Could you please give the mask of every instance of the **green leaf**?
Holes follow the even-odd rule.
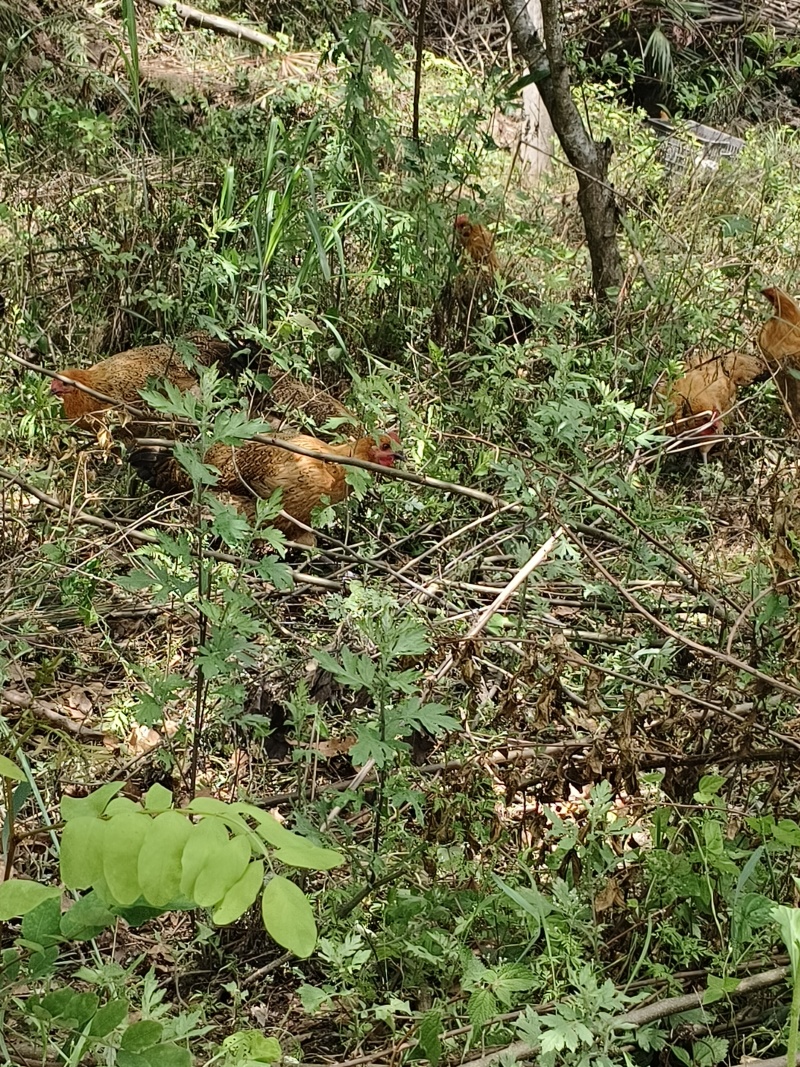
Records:
[[[425,1059],[429,1061],[431,1067],[437,1067],[442,1055],[441,1035],[443,1031],[442,1017],[440,1012],[436,1010],[429,1010],[422,1017],[419,1024],[418,1037],[419,1047]]]
[[[307,958],[316,946],[317,932],[311,905],[299,887],[281,876],[274,876],[267,885],[262,896],[262,915],[266,930],[277,943],[301,958]]]
[[[128,814],[124,813],[113,817],[107,824],[103,847],[103,873],[109,891],[115,902],[122,906],[129,906],[135,903],[143,894],[138,878],[138,864],[139,854],[153,821],[148,815],[136,812]]]
[[[235,810],[243,815],[249,815],[257,822],[258,826],[257,834],[269,844],[276,846],[287,844],[297,836],[287,829],[271,814],[250,804],[244,803],[238,803],[232,806]]]
[[[18,781],[26,781],[27,777],[24,771],[15,763],[7,757],[0,755],[0,777],[7,778]]]
[[[167,811],[171,809],[173,804],[173,796],[170,790],[161,785],[156,782],[147,792],[144,797],[144,807],[146,811],[151,812],[158,813]]]
[[[130,1025],[122,1036],[119,1046],[127,1052],[139,1053],[160,1043],[163,1033],[163,1025],[155,1020],[140,1020]]]
[[[250,863],[242,876],[227,892],[213,915],[213,920],[215,924],[220,926],[230,924],[242,916],[254,903],[263,885],[264,873],[264,863],[260,860],[255,860]]]
[[[246,1061],[257,1063],[273,1063],[280,1059],[282,1054],[280,1045],[277,1039],[273,1037],[265,1037],[261,1032],[253,1030],[235,1032],[222,1040],[221,1048],[234,1064],[240,1064]]]
[[[211,486],[217,483],[220,474],[204,464],[201,458],[191,446],[178,442],[174,448],[174,457],[188,473],[193,483],[206,486]]]
[[[800,846],[800,827],[794,820],[788,819],[780,819],[772,828],[772,833],[775,839],[782,844],[794,847]]]
[[[741,979],[733,977],[719,977],[709,974],[707,980],[707,987],[704,992],[702,1001],[705,1006],[716,1002],[720,1000],[725,999],[738,988]]]
[[[61,940],[60,924],[61,920],[61,903],[59,894],[43,901],[24,916],[21,926],[21,934],[26,941],[47,948]]]
[[[69,1006],[69,1014],[71,1018],[75,1020],[77,1029],[82,1029],[88,1022],[94,1018],[99,1006],[99,997],[96,993],[85,992],[83,993],[76,993],[72,1001]]]
[[[124,786],[124,782],[110,782],[83,798],[75,798],[63,795],[60,805],[61,814],[64,821],[68,822],[74,819],[93,816],[98,817],[103,814],[108,804]]]
[[[59,888],[45,886],[33,881],[18,879],[11,879],[0,884],[0,921],[6,921],[13,918],[23,916],[32,911],[48,899],[60,899],[61,893]]]
[[[88,940],[96,936],[116,922],[116,918],[99,896],[96,891],[92,891],[77,901],[62,915],[60,927],[62,936],[70,940]]]
[[[468,1017],[472,1026],[478,1028],[484,1025],[487,1021],[498,1013],[498,1006],[494,994],[487,988],[478,988],[472,993],[467,1004]]]
[[[128,1003],[123,999],[113,999],[100,1007],[93,1019],[88,1033],[94,1037],[101,1038],[106,1037],[127,1019],[128,1011]]]
[[[158,815],[152,822],[139,852],[137,874],[144,899],[152,905],[158,907],[166,907],[180,897],[181,877],[182,873],[181,858],[185,846],[191,834],[192,827],[185,816],[174,810],[167,810]]]
[[[189,1051],[171,1042],[167,1042],[155,1046],[147,1050],[146,1055],[150,1067],[192,1067],[192,1057]]]
[[[301,868],[324,871],[330,870],[341,865],[344,861],[344,857],[336,851],[314,845],[297,835],[292,835],[294,840],[280,845],[275,852],[275,858],[290,866]]]
[[[194,887],[198,876],[207,863],[216,862],[216,857],[221,857],[230,839],[224,823],[216,817],[207,816],[191,827],[191,832],[181,857],[182,873],[180,887],[181,894],[186,898],[194,900]]]
[[[238,836],[227,841],[215,856],[213,862],[206,862],[200,871],[195,882],[193,896],[196,903],[202,907],[212,907],[220,903],[227,892],[243,876],[251,858],[251,849],[246,836]]]
[[[60,864],[61,877],[66,887],[73,890],[86,889],[93,885],[103,876],[103,849],[107,823],[98,817],[83,815],[70,819],[62,832],[61,841]]]

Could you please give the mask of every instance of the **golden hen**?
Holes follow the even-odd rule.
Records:
[[[776,286],[762,289],[762,294],[773,306],[775,315],[764,324],[758,338],[758,344],[770,368],[774,372],[776,384],[784,399],[795,422],[800,422],[800,381],[796,375],[800,372],[800,309],[793,298]]]
[[[463,250],[478,269],[484,271],[493,277],[499,269],[499,261],[494,250],[494,237],[487,228],[478,223],[473,223],[466,214],[461,214],[456,217],[454,225],[457,240]]]
[[[198,377],[186,366],[173,345],[159,344],[126,350],[85,369],[69,368],[59,373],[110,398],[101,400],[68,383],[53,378],[50,391],[62,399],[65,416],[83,429],[98,429],[100,414],[114,407],[128,404],[140,410],[148,410],[139,393],[150,380],[170,382],[183,393],[198,388]],[[203,368],[218,363],[226,371],[234,373],[250,363],[272,379],[272,386],[263,403],[257,405],[277,426],[288,413],[304,412],[319,426],[331,418],[337,418],[358,426],[357,418],[347,408],[327,392],[317,391],[269,362],[262,368],[259,361],[260,351],[215,338],[203,331],[194,331],[184,337],[194,348],[193,356]],[[147,427],[139,424],[130,428],[131,432],[140,434]]]
[[[696,359],[687,363],[685,374],[671,385],[664,378],[656,384],[656,393],[666,399],[669,417],[667,432],[684,436],[706,463],[708,453],[718,442],[724,431],[725,419],[736,403],[737,388],[751,383],[768,372],[765,364],[756,357],[736,352],[729,352],[717,357]]]
[[[269,498],[278,487],[282,490],[282,507],[285,514],[274,519],[274,525],[292,539],[302,544],[314,545],[314,535],[294,524],[293,519],[310,526],[313,511],[326,500],[334,504],[345,499],[351,489],[345,479],[346,467],[338,463],[309,457],[272,445],[251,441],[238,446],[214,445],[205,453],[205,462],[217,468],[219,476],[213,490],[233,495],[235,504],[252,520],[255,512],[254,498]],[[286,436],[287,443],[333,457],[352,457],[391,468],[401,456],[399,436],[391,431],[377,440],[371,436],[342,444],[333,445],[304,435]],[[146,446],[131,453],[130,461],[142,479],[150,485],[165,492],[182,493],[192,490],[192,482],[186,470],[163,448]]]

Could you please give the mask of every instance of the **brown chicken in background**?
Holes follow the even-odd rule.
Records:
[[[800,381],[792,372],[800,373],[800,309],[793,298],[776,286],[762,289],[762,294],[773,306],[776,314],[763,325],[758,338],[758,343],[770,369],[774,372],[776,384],[782,394],[795,422],[800,423]]]
[[[687,364],[685,375],[670,385],[664,378],[656,384],[656,393],[667,400],[669,422],[666,427],[668,434],[685,435],[686,440],[697,450],[705,463],[709,451],[717,444],[724,430],[726,416],[735,405],[738,387],[746,385],[767,374],[767,368],[759,358],[736,352],[729,352],[717,357],[696,359]]]
[[[500,264],[494,249],[494,237],[487,228],[478,223],[473,223],[466,214],[461,214],[456,217],[454,225],[457,240],[464,252],[478,269],[485,272],[493,279],[495,274],[499,269]]]
[[[98,430],[102,425],[101,413],[119,405],[128,404],[140,410],[150,410],[139,393],[150,381],[169,381],[182,392],[198,390],[198,377],[186,366],[173,345],[160,344],[126,350],[85,369],[69,368],[60,373],[110,398],[105,402],[72,385],[53,378],[51,392],[62,399],[65,416],[81,428]],[[356,429],[358,422],[354,414],[327,392],[315,390],[269,362],[264,368],[259,365],[259,350],[238,347],[230,342],[216,339],[204,331],[194,331],[185,337],[195,348],[194,358],[205,368],[217,362],[223,371],[235,374],[250,363],[270,377],[273,383],[271,390],[258,400],[254,414],[269,418],[276,428],[288,413],[304,412],[320,427],[330,418],[344,419]],[[140,436],[148,430],[147,424],[135,423],[127,427],[129,433]]]
[[[309,526],[314,509],[322,505],[324,497],[332,503],[343,501],[351,490],[345,478],[347,468],[340,464],[312,458],[272,445],[250,441],[236,447],[218,444],[209,449],[204,458],[220,472],[213,491],[232,494],[235,503],[252,522],[255,513],[254,498],[269,498],[276,488],[281,488],[283,514],[273,521],[275,526],[290,538],[302,544],[314,545],[315,537],[292,522],[292,517]],[[333,445],[304,435],[287,436],[285,441],[306,449],[332,456],[350,456],[391,468],[401,457],[399,436],[392,431],[376,440],[372,435],[342,444]],[[187,472],[166,449],[155,447],[144,447],[131,453],[130,460],[140,477],[153,487],[172,494],[191,491],[192,483]]]

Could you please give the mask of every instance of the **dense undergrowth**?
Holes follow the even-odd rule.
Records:
[[[480,81],[446,59],[425,58],[420,145],[411,140],[412,55],[394,49],[389,28],[356,13],[345,25],[346,49],[295,55],[285,40],[262,61],[236,62],[243,46],[180,28],[168,12],[117,24],[101,14],[81,23],[54,13],[39,27],[11,22],[3,63],[0,239],[3,363],[3,750],[25,773],[4,795],[7,874],[58,883],[58,802],[118,780],[133,799],[160,782],[182,803],[194,792],[272,809],[298,833],[345,856],[343,866],[299,879],[315,906],[320,942],[308,960],[283,956],[251,915],[219,929],[203,911],[170,912],[143,925],[85,923],[66,938],[50,903],[3,928],[1,1046],[9,1063],[47,1055],[63,1062],[153,1063],[270,1061],[277,1049],[250,1034],[256,1029],[301,1061],[445,1060],[525,1039],[543,1064],[728,1063],[786,1051],[789,995],[782,978],[743,998],[737,980],[786,961],[772,906],[796,901],[797,808],[796,446],[770,382],[753,388],[707,466],[666,457],[651,386],[692,352],[752,347],[768,282],[793,290],[800,221],[800,143],[781,128],[753,129],[735,165],[693,176],[665,174],[651,136],[602,84],[581,86],[587,119],[617,146],[611,173],[620,194],[627,285],[610,312],[594,305],[572,178],[560,161],[536,188],[486,133],[493,110],[514,114],[510,71]],[[336,389],[374,430],[399,425],[410,471],[454,484],[450,489],[389,477],[358,479],[350,501],[319,516],[319,549],[252,561],[252,532],[228,511],[165,501],[145,491],[125,463],[124,449],[66,425],[46,378],[10,357],[53,370],[200,327],[255,338],[285,370]],[[530,333],[521,344],[495,341],[516,297],[511,288],[468,329],[448,302],[456,273],[451,221],[462,210],[492,226],[507,278],[525,285]],[[208,375],[196,415],[207,443],[240,400]],[[698,989],[706,996],[669,1020],[624,1018],[640,1001]],[[500,594],[540,547],[541,561],[505,600]],[[247,373],[236,385],[246,399],[269,385]],[[374,760],[375,774],[348,789],[354,771]]]

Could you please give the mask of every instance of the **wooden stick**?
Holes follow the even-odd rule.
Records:
[[[149,2],[163,9],[172,9],[178,17],[187,23],[203,28],[212,30],[217,33],[255,44],[268,50],[274,49],[278,43],[277,39],[245,26],[230,19],[217,15],[205,12],[186,4],[172,0],[149,0]]]

